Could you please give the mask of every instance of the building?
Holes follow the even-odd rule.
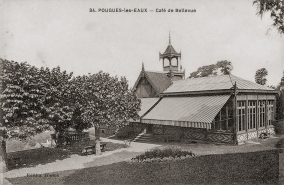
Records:
[[[217,142],[236,144],[242,143],[243,141],[259,137],[261,133],[275,134],[273,123],[275,119],[275,114],[276,96],[278,92],[268,87],[251,82],[232,75],[227,75],[188,79],[184,79],[185,72],[183,71],[180,63],[181,53],[177,53],[173,47],[169,37],[169,44],[163,54],[158,54],[163,63],[163,72],[156,72],[146,71],[142,63],[142,70],[134,86],[136,90],[138,97],[141,98],[142,106],[140,113],[140,120],[133,121],[129,126],[124,128],[124,131],[136,135],[144,131],[153,138],[159,140],[177,140],[181,141],[194,140],[203,140]]]

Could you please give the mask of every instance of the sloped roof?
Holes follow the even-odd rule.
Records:
[[[220,110],[229,99],[230,95],[220,95],[216,96],[210,96],[188,97],[166,97],[162,98],[160,102],[147,114],[142,118],[142,123],[147,123],[167,125],[189,127],[206,128],[210,127],[210,124]],[[209,123],[207,124],[199,124],[201,123]]]
[[[178,54],[175,50],[172,45],[168,45],[164,53],[163,52],[163,56],[165,54]]]
[[[219,75],[221,76],[204,77],[198,78],[188,79],[177,81],[176,81],[163,93],[184,92],[202,91],[213,90],[219,90],[232,89],[233,85],[236,81],[237,87],[237,89],[250,90],[274,90],[264,85],[262,85],[246,80],[240,78],[232,75]]]
[[[158,92],[156,93],[161,93],[165,91],[172,83],[172,80],[168,77],[166,73],[160,72],[155,72],[145,71],[146,78],[147,78],[151,85],[153,85],[153,88],[157,90]]]
[[[134,86],[134,88],[137,88],[137,84],[138,85],[141,78],[141,77],[145,75],[146,78],[152,86],[157,93],[158,94],[162,93],[163,92],[172,84],[172,80],[168,77],[166,72],[160,72],[148,71],[144,71],[142,70]]]
[[[146,113],[159,99],[160,98],[142,98],[140,99],[141,101],[141,109],[138,114],[139,114],[140,117]]]

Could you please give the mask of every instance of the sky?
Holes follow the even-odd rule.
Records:
[[[181,63],[184,69],[186,78],[199,67],[206,65],[214,64],[218,61],[225,60],[231,61],[234,68],[231,74],[253,82],[256,70],[264,67],[268,70],[267,85],[276,85],[280,82],[284,69],[284,35],[282,36],[271,26],[273,22],[267,13],[261,18],[256,15],[256,6],[253,6],[253,0],[203,0],[195,1],[191,0],[139,1],[120,0],[116,1],[82,0],[84,1],[27,0],[23,1],[17,0],[12,1],[6,0],[0,2],[0,58],[21,62],[26,62],[37,67],[47,67],[51,68],[59,66],[68,72],[73,72],[74,76],[97,72],[101,70],[117,76],[126,76],[132,87],[138,77],[144,61],[145,70],[162,71],[162,61],[159,61],[159,52],[163,53],[168,45],[170,31],[171,37],[171,42],[176,51],[181,53]],[[147,12],[98,12],[102,8],[141,9],[147,8]],[[197,12],[168,12],[168,10],[177,8],[195,10]],[[157,12],[157,9],[165,9],[167,12]],[[89,12],[90,7],[97,12]]]

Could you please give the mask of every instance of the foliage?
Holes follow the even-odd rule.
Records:
[[[226,75],[230,74],[230,73],[233,69],[232,63],[231,62],[226,60],[221,60],[223,61],[219,61],[215,64],[207,65],[208,66],[203,66],[198,68],[197,71],[191,73],[189,77],[190,78],[206,77],[209,76],[215,76],[217,75],[219,70],[220,70],[221,74]]]
[[[9,62],[11,61],[4,60],[3,63],[4,72],[3,79],[3,91],[1,96],[1,100],[3,115],[3,126],[6,126],[8,133],[9,137],[17,137],[22,139],[35,134],[42,131],[43,129],[48,127],[47,120],[42,117],[42,104],[40,100],[43,94],[42,88],[39,84],[39,72],[36,67],[32,67],[26,63]]]
[[[284,5],[283,0],[255,0],[252,5],[256,5],[257,9],[257,13],[256,14],[262,18],[262,17],[266,12],[270,12],[270,16],[272,20],[273,18],[273,22],[272,26],[276,28],[280,34],[283,34],[284,32],[284,19],[283,21],[284,13]]]
[[[86,103],[82,109],[83,112],[82,115],[83,120],[91,124],[95,127],[98,132],[100,126],[104,125],[108,126],[117,125],[123,125],[127,124],[130,118],[135,119],[139,118],[138,112],[140,109],[140,101],[136,96],[134,91],[128,89],[128,85],[127,81],[124,77],[119,80],[117,77],[112,77],[107,73],[103,73],[101,70],[99,73],[87,76],[84,81],[82,85],[82,93]],[[99,134],[99,132],[95,133]],[[95,137],[99,137],[98,135]]]
[[[281,90],[280,93],[281,94],[276,97],[276,120],[280,121],[282,120],[283,122],[284,118],[284,90]]]
[[[233,69],[232,63],[230,61],[224,60],[223,61],[219,61],[215,64],[217,69],[218,68],[221,70],[222,74],[227,75],[231,74],[230,73]]]
[[[275,121],[275,123],[273,124],[275,128],[275,132],[278,134],[284,134],[284,120],[283,119],[279,121]]]
[[[268,71],[264,68],[260,68],[262,69],[258,69],[255,74],[255,82],[262,85],[265,85],[267,80],[265,77],[268,75]]]
[[[1,59],[4,68],[3,85],[4,90],[1,97],[1,107],[3,111],[3,126],[7,127],[9,138],[16,138],[25,139],[43,131],[44,130],[53,128],[57,137],[62,137],[66,129],[73,127],[79,132],[92,126],[98,128],[102,125],[126,125],[129,119],[137,119],[140,108],[140,101],[136,96],[134,91],[128,89],[128,83],[125,77],[118,79],[118,77],[112,77],[107,73],[100,72],[96,74],[85,76],[72,77],[73,73],[69,73],[61,70],[59,66],[50,70],[49,68],[37,68],[26,63],[20,63]]]
[[[277,142],[275,146],[277,148],[284,148],[284,138],[283,138]]]
[[[181,151],[180,148],[176,147],[165,147],[161,148],[155,148],[149,151],[147,151],[143,154],[137,156],[133,158],[132,157],[132,161],[140,162],[161,161],[158,159],[164,159],[168,160],[173,159],[182,158],[195,156],[196,155],[191,152],[185,151]]]

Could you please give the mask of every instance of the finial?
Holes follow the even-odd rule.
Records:
[[[142,62],[142,71],[145,71],[144,66],[144,62]]]
[[[170,31],[169,34],[169,45],[171,45],[171,40]]]

